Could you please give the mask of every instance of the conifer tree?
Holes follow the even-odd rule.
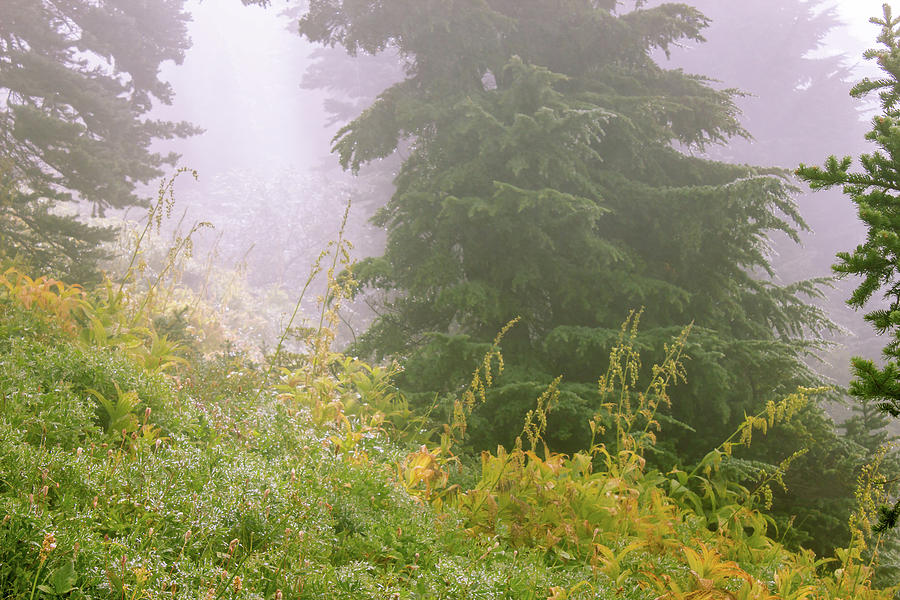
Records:
[[[883,112],[873,119],[871,131],[865,137],[877,147],[872,153],[859,155],[862,171],[850,171],[854,160],[848,156],[841,159],[831,155],[823,167],[801,165],[796,172],[814,189],[826,189],[839,186],[857,207],[859,217],[867,229],[866,240],[853,250],[838,253],[834,271],[841,276],[858,276],[861,280],[847,302],[856,309],[871,307],[865,318],[879,334],[888,336],[880,364],[870,358],[855,357],[851,360],[854,377],[849,391],[866,409],[867,421],[853,421],[852,428],[863,424],[880,429],[884,422],[869,413],[871,404],[888,415],[900,418],[900,200],[900,108],[900,18],[893,17],[890,6],[885,3],[883,18],[872,18],[872,22],[883,27],[877,41],[884,47],[866,51],[866,58],[877,62],[885,76],[877,79],[865,78],[851,90],[851,95],[859,99],[877,91]],[[894,506],[883,510],[881,527],[894,527],[900,517],[900,501]],[[876,431],[870,431],[873,445],[886,439]],[[873,299],[881,294],[881,300]]]
[[[91,205],[95,214],[102,215],[104,210],[142,204],[136,187],[162,174],[162,166],[174,164],[177,156],[156,154],[151,148],[152,141],[190,135],[197,131],[189,125],[146,118],[154,103],[171,104],[173,96],[170,86],[159,79],[160,64],[168,60],[180,62],[189,44],[183,0],[140,1],[136,0],[4,0],[0,5],[0,174],[3,202],[0,206],[0,250],[6,255],[17,255],[38,272],[67,273],[77,280],[89,275],[100,253],[97,245],[112,232],[82,223],[69,214],[58,211],[61,204],[80,201]]]
[[[340,2],[313,0],[300,24],[301,33],[316,41],[371,55],[392,47],[407,61],[407,79],[385,90],[373,105],[339,132],[335,147],[344,166],[353,169],[408,145],[394,197],[375,219],[389,234],[385,256],[365,261],[358,273],[364,282],[385,292],[382,314],[363,338],[362,349],[405,357],[404,388],[425,404],[436,395],[451,394],[465,381],[481,348],[508,320],[521,315],[523,323],[506,338],[507,371],[470,429],[475,446],[511,442],[536,395],[557,373],[566,376],[550,441],[564,451],[585,443],[584,417],[596,410],[595,378],[628,310],[644,305],[644,343],[655,351],[684,324],[694,322],[688,380],[672,408],[674,416],[697,431],[679,439],[680,451],[699,453],[717,444],[743,413],[814,378],[800,362],[811,345],[803,336],[827,326],[820,312],[806,304],[801,296],[817,292],[811,281],[783,287],[767,281],[767,233],[777,229],[794,238],[803,224],[790,196],[790,187],[780,171],[704,160],[696,152],[745,132],[738,122],[732,92],[714,90],[704,78],[663,69],[650,55],[681,40],[699,40],[708,20],[696,10],[680,3],[617,13],[616,2],[573,0],[551,6],[538,0]]]
[[[821,327],[821,316],[797,297],[815,291],[808,283],[782,289],[753,275],[766,268],[766,230],[779,229],[790,235],[801,222],[778,172],[707,161],[676,150],[675,146],[698,148],[742,134],[730,93],[713,90],[704,79],[661,69],[649,53],[684,38],[699,39],[705,17],[685,5],[667,5],[618,15],[612,3],[570,2],[553,10],[539,2],[474,2],[456,6],[396,1],[381,4],[312,2],[300,30],[311,39],[373,54],[393,44],[409,62],[407,79],[385,91],[371,108],[341,131],[336,146],[344,165],[355,169],[367,161],[388,155],[406,139],[413,143],[397,181],[397,193],[377,219],[390,233],[385,257],[368,261],[360,272],[367,282],[389,292],[386,310],[365,337],[368,349],[407,356],[406,387],[425,396],[452,392],[470,369],[468,360],[510,317],[523,316],[524,325],[506,343],[513,365],[485,413],[495,431],[485,444],[512,439],[520,416],[546,381],[562,371],[569,383],[557,414],[575,417],[571,429],[557,428],[558,445],[582,443],[576,417],[590,411],[591,382],[622,318],[631,307],[647,305],[644,324],[648,346],[657,347],[678,326],[695,321],[693,380],[674,413],[713,439],[750,408],[808,378],[798,360],[805,346],[794,343],[805,326]]]

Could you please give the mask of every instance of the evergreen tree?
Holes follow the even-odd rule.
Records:
[[[162,155],[151,150],[153,140],[189,136],[197,131],[189,125],[145,118],[155,102],[171,104],[173,96],[170,86],[159,79],[160,63],[169,60],[180,62],[189,44],[183,0],[140,1],[136,0],[5,0],[0,3],[0,169],[4,202],[0,208],[0,252],[27,261],[36,272],[66,273],[77,280],[90,275],[100,252],[97,245],[113,232],[79,222],[70,214],[59,211],[60,204],[81,201],[91,205],[95,214],[102,215],[105,209],[143,204],[135,187],[162,174],[163,166],[175,164],[176,154]]]
[[[312,1],[299,27],[309,39],[372,55],[392,46],[407,62],[407,79],[385,90],[368,110],[340,131],[335,145],[343,164],[351,169],[393,153],[400,143],[411,143],[392,199],[375,220],[390,233],[384,257],[367,260],[358,271],[364,282],[384,291],[384,311],[365,336],[361,349],[405,357],[404,388],[425,403],[437,395],[452,395],[471,372],[472,360],[505,322],[518,315],[524,320],[506,339],[507,372],[471,426],[474,445],[512,442],[525,412],[548,381],[561,372],[566,380],[550,431],[555,447],[567,451],[585,443],[585,416],[596,411],[595,379],[621,322],[632,307],[647,306],[643,321],[647,349],[661,351],[663,341],[685,324],[695,322],[688,379],[673,407],[674,416],[697,431],[678,440],[681,452],[698,453],[716,445],[744,412],[813,378],[800,361],[811,345],[802,337],[827,325],[820,312],[804,303],[800,296],[817,292],[810,282],[781,287],[765,280],[767,233],[776,229],[793,238],[802,223],[781,172],[705,160],[692,153],[746,132],[738,122],[732,92],[714,90],[704,78],[661,68],[650,55],[680,40],[699,40],[707,20],[695,9],[675,3],[618,14],[614,3],[574,0],[552,7],[536,0],[447,3],[434,1],[340,2]]]
[[[893,18],[889,5],[884,5],[884,18],[871,20],[883,28],[877,41],[885,47],[866,51],[866,59],[875,59],[885,76],[878,79],[864,79],[851,90],[851,95],[860,98],[878,91],[882,112],[872,121],[872,128],[865,138],[878,146],[874,152],[858,157],[863,171],[851,171],[853,158],[830,156],[823,168],[801,165],[796,173],[814,189],[825,189],[840,186],[857,207],[859,217],[867,229],[866,240],[850,252],[840,252],[833,270],[841,276],[854,275],[862,278],[847,303],[857,309],[875,305],[864,317],[877,332],[890,338],[883,350],[883,362],[879,365],[874,360],[858,357],[852,359],[853,380],[849,391],[866,410],[872,405],[894,417],[900,417],[900,212],[898,198],[900,189],[900,111],[900,18]],[[881,527],[893,527],[900,517],[900,501],[894,507],[883,510]],[[882,427],[883,421],[869,414],[867,421],[854,421],[851,426]],[[875,431],[870,431],[873,445],[885,439]],[[872,301],[877,292],[882,294],[882,301]]]

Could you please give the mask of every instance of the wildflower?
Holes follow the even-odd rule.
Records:
[[[41,545],[41,549],[39,555],[41,563],[42,562],[46,561],[50,553],[51,553],[57,548],[57,542],[54,533],[50,532],[45,535]]]
[[[142,584],[148,580],[150,573],[145,567],[141,566],[133,570],[134,575],[138,582]]]

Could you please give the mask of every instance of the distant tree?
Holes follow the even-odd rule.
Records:
[[[752,138],[732,138],[728,144],[710,149],[709,156],[731,162],[772,164],[793,169],[800,162],[815,161],[824,152],[865,152],[864,126],[860,107],[846,94],[853,78],[850,66],[855,59],[823,46],[827,37],[843,26],[835,9],[828,0],[692,0],[692,4],[712,20],[703,44],[687,44],[673,50],[669,64],[722,81],[716,85],[734,87],[746,94],[735,100],[741,111],[740,121],[752,134]],[[773,264],[780,278],[791,281],[829,272],[836,249],[845,247],[864,234],[862,225],[856,220],[854,211],[837,190],[828,194],[800,194],[797,198],[800,211],[812,231],[801,235],[802,248],[788,240],[776,237]],[[844,305],[843,299],[849,292],[849,283],[827,291],[824,303],[830,317],[851,331],[860,331],[861,319]],[[873,346],[870,336],[841,337],[840,345]],[[827,374],[846,384],[849,377],[843,365],[830,368]],[[828,355],[831,362],[841,363],[843,348],[836,348]],[[750,53],[745,50],[764,35],[767,44]],[[844,127],[833,127],[834,122],[845,123]]]
[[[753,138],[732,138],[727,144],[711,149],[711,154],[736,162],[756,162],[762,157],[767,157],[767,164],[789,167],[820,154],[822,146],[831,147],[846,144],[854,137],[839,128],[827,127],[838,115],[851,125],[858,113],[846,94],[846,83],[853,76],[846,56],[832,53],[822,45],[827,35],[842,25],[836,10],[828,0],[758,0],[752,3],[739,0],[693,0],[689,3],[710,19],[710,27],[704,32],[705,42],[673,48],[670,64],[720,81],[716,85],[736,88],[745,94],[735,100],[741,111],[740,121],[750,130]],[[753,53],[746,51],[761,34],[766,35],[766,44]]]
[[[161,155],[150,149],[154,140],[188,136],[198,131],[188,124],[147,119],[154,102],[170,104],[174,96],[169,85],[159,79],[160,64],[168,60],[180,63],[189,44],[186,26],[189,17],[183,10],[184,0],[3,0],[0,4],[0,175],[4,202],[0,206],[0,251],[7,256],[16,256],[29,263],[35,271],[69,275],[78,280],[91,275],[101,254],[98,244],[112,235],[108,230],[79,222],[71,213],[59,210],[66,203],[84,202],[92,206],[95,214],[102,215],[105,209],[143,204],[135,187],[162,174],[162,167],[176,163],[176,154]]]
[[[354,56],[350,56],[342,49],[330,47],[322,47],[313,51],[310,56],[312,63],[303,75],[302,84],[304,88],[324,91],[328,96],[323,104],[330,117],[328,126],[338,124],[342,126],[354,119],[370,105],[384,89],[403,79],[403,60],[395,52],[387,51],[375,54],[358,53]]]
[[[833,268],[840,276],[853,275],[862,278],[847,303],[857,309],[870,305],[876,293],[882,292],[882,300],[864,316],[880,335],[888,335],[890,339],[883,349],[883,363],[879,366],[874,360],[857,357],[851,360],[854,377],[849,390],[865,408],[869,404],[894,417],[900,417],[900,167],[900,33],[900,18],[894,18],[889,5],[884,5],[884,18],[871,20],[883,28],[878,40],[884,47],[866,51],[866,58],[877,62],[885,76],[874,80],[866,78],[852,89],[851,94],[858,99],[878,91],[882,112],[874,120],[866,139],[877,144],[877,150],[859,157],[863,171],[851,172],[853,161],[849,156],[839,159],[832,155],[822,167],[801,165],[796,173],[814,189],[826,189],[839,186],[858,208],[859,217],[867,229],[866,240],[851,251],[837,254],[839,261]],[[883,508],[881,527],[886,528],[895,526],[900,518],[900,500],[894,506]],[[870,417],[868,426],[881,427],[882,421]]]

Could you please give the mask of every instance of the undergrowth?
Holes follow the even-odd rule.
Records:
[[[354,288],[348,244],[340,236],[316,264],[327,281],[319,313],[298,327],[291,321],[274,353],[261,363],[238,351],[196,352],[188,332],[172,341],[159,327],[173,317],[164,275],[140,282],[139,244],[124,277],[91,290],[9,269],[0,282],[0,589],[8,598],[267,598],[620,598],[636,600],[890,599],[896,591],[872,585],[882,540],[872,526],[879,501],[893,490],[874,464],[860,475],[859,510],[850,524],[853,543],[830,558],[787,549],[766,510],[795,454],[774,467],[757,467],[750,484],[739,485],[727,475],[733,451],[792,418],[818,390],[802,389],[745,420],[736,433],[696,464],[664,473],[648,468],[644,455],[653,448],[670,388],[683,380],[682,355],[688,329],[670,343],[663,362],[644,370],[634,342],[640,313],[628,317],[597,388],[605,401],[591,421],[591,447],[570,455],[551,453],[542,442],[560,381],[553,382],[537,400],[514,447],[482,453],[480,472],[465,475],[457,449],[466,434],[466,420],[503,368],[502,330],[455,405],[451,421],[436,432],[411,411],[392,382],[397,365],[370,365],[333,349],[342,303]],[[172,270],[190,242],[183,239],[170,259]],[[298,352],[283,349],[287,334],[299,337]]]

